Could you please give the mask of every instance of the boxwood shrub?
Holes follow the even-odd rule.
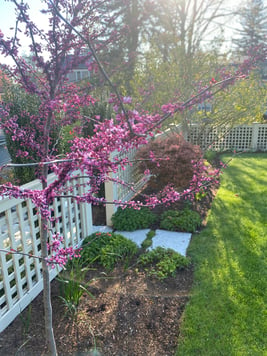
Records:
[[[114,229],[121,231],[133,231],[139,229],[149,228],[155,221],[156,217],[148,208],[144,207],[139,210],[132,208],[128,207],[123,209],[120,206],[114,215],[111,218]]]
[[[172,231],[191,232],[195,232],[201,225],[201,218],[198,212],[191,210],[188,208],[181,210],[170,210],[166,211],[161,215],[161,219],[160,226],[163,229]]]

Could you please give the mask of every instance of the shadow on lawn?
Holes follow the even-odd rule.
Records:
[[[188,254],[192,256],[196,266],[195,283],[192,300],[193,308],[187,311],[185,316],[192,319],[189,345],[201,355],[205,347],[206,355],[210,354],[207,350],[221,350],[221,355],[232,355],[236,352],[244,352],[243,355],[254,354],[263,351],[266,346],[267,331],[266,326],[266,317],[267,263],[266,259],[267,251],[266,229],[267,225],[267,177],[265,173],[265,164],[267,160],[254,160],[255,156],[248,156],[232,163],[225,173],[222,184],[213,204],[206,229],[202,231],[200,235],[194,235]],[[194,319],[193,311],[198,313],[202,316],[201,320]],[[189,327],[185,322],[185,328]]]

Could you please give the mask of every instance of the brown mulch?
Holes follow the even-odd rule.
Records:
[[[192,283],[192,268],[180,271],[175,278],[169,278],[161,282],[157,279],[146,277],[145,273],[131,269],[126,272],[121,268],[117,268],[108,278],[97,280],[91,284],[90,290],[96,299],[90,298],[87,294],[83,295],[79,308],[76,321],[71,319],[65,312],[64,306],[58,297],[59,291],[58,281],[52,281],[53,295],[52,299],[53,307],[54,329],[59,355],[90,355],[89,351],[96,346],[101,355],[131,356],[148,355],[174,355],[177,347],[177,341],[179,334],[179,326],[184,309],[189,297],[189,293]],[[0,336],[0,355],[45,355],[42,295],[39,295],[32,303],[31,308],[26,309]],[[93,277],[92,271],[88,279]]]
[[[56,279],[52,283],[52,297],[54,328],[55,336],[59,355],[93,355],[92,350],[96,347],[99,353],[96,355],[115,356],[174,356],[178,346],[179,327],[183,317],[183,312],[188,301],[193,280],[193,267],[178,271],[175,277],[160,281],[153,277],[149,277],[135,265],[133,260],[131,266],[126,270],[121,266],[107,275],[99,269],[88,273],[87,279],[92,281],[89,290],[93,294],[94,299],[86,294],[82,296],[77,315],[77,320],[73,320],[66,314],[66,310],[60,298],[59,283]],[[7,329],[0,334],[0,356],[4,355],[33,356],[47,355],[45,346],[42,297],[42,292],[21,315],[16,318]],[[209,192],[205,199],[194,207],[202,216],[204,225],[207,212],[210,208],[216,189]]]

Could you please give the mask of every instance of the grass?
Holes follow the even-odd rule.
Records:
[[[222,177],[221,185],[209,214],[207,227],[198,235],[194,235],[188,252],[191,257],[195,266],[194,284],[191,297],[185,311],[179,341],[179,345],[176,356],[196,355],[211,356],[223,355],[227,356],[262,355],[267,355],[267,154],[242,154],[233,158]],[[227,161],[231,156],[224,155],[222,160]]]

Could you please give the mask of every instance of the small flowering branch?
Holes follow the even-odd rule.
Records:
[[[8,255],[16,254],[40,260],[44,260],[49,265],[60,265],[61,267],[63,266],[62,261],[58,261],[52,257],[52,258],[49,259],[29,253],[25,253],[21,251],[15,250],[11,248],[12,249],[0,249],[0,252],[2,252]],[[80,248],[74,250],[74,257],[79,257]]]

